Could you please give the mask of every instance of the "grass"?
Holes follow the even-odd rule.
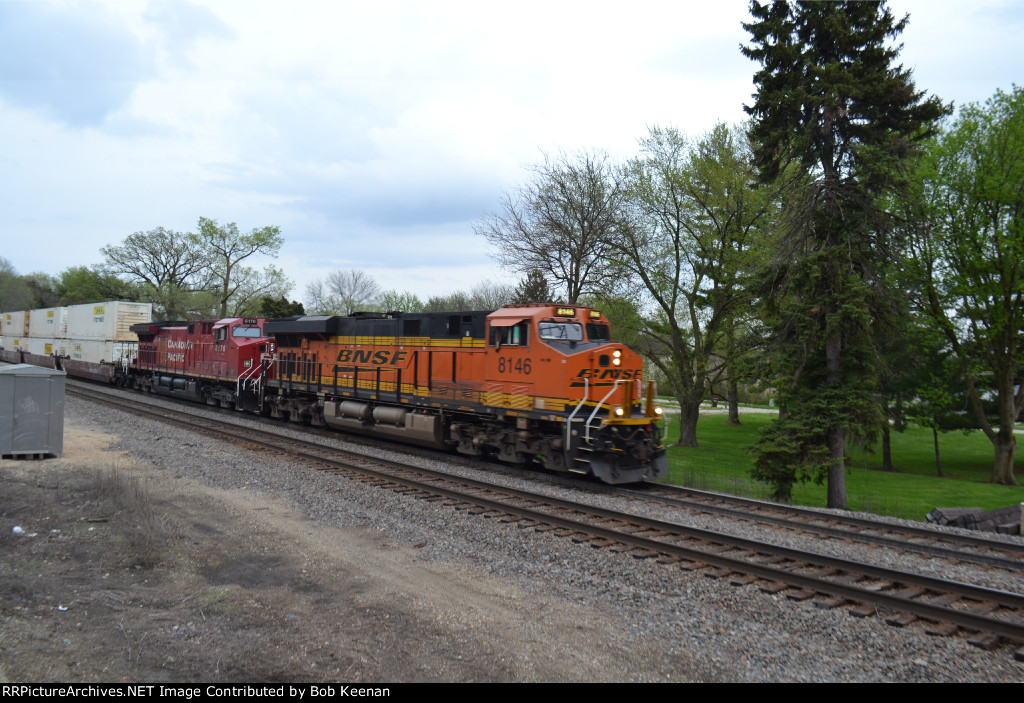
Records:
[[[931,430],[911,426],[903,433],[892,432],[891,439],[895,472],[881,471],[881,450],[879,444],[870,451],[849,446],[846,476],[847,499],[849,509],[924,521],[928,512],[937,507],[979,507],[991,509],[1024,502],[1024,486],[1000,486],[989,483],[993,458],[992,445],[981,432],[952,432],[939,435],[944,477],[936,476]],[[741,426],[729,426],[725,414],[703,415],[698,422],[699,448],[669,447],[668,452],[670,468],[668,482],[692,487],[763,499],[770,495],[767,486],[749,477],[753,462],[750,449],[757,439],[759,430],[775,418],[774,414],[743,413],[741,408]],[[793,491],[793,503],[824,508],[827,500],[826,486],[810,482],[795,484]],[[1024,456],[1018,451],[1014,472],[1024,484]],[[668,441],[678,438],[678,417],[670,419]]]
[[[120,533],[114,537],[119,546],[127,565],[142,568],[151,568],[157,565],[162,558],[161,546],[165,539],[167,530],[163,520],[154,510],[150,495],[143,483],[124,466],[113,464],[106,469],[95,473],[91,487],[92,500],[99,506],[108,506],[113,508],[121,528]]]

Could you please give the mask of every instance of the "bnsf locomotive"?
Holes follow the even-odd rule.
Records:
[[[492,454],[505,461],[519,463],[537,460],[550,469],[591,474],[609,483],[633,482],[665,476],[668,468],[656,421],[661,416],[653,401],[653,386],[643,395],[641,358],[624,345],[611,342],[608,320],[588,307],[508,306],[493,312],[427,313],[364,313],[346,317],[302,317],[269,321],[264,330],[277,344],[276,354],[257,390],[259,407],[271,415],[349,431],[370,433],[435,447],[454,446],[459,452],[473,455]]]
[[[213,321],[145,323],[130,327],[140,338],[136,359],[109,367],[112,381],[157,393],[353,432],[369,434],[475,455],[492,455],[514,464],[537,461],[552,470],[591,474],[608,483],[634,482],[666,476],[667,465],[651,383],[644,389],[641,358],[621,343],[612,342],[608,320],[592,308],[539,305],[508,306],[494,312],[422,313],[357,313],[351,316],[306,316],[274,320],[235,318]]]

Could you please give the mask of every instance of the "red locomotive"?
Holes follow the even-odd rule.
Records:
[[[256,388],[266,372],[260,359],[275,352],[275,340],[265,337],[263,329],[266,318],[228,318],[191,322],[156,322],[133,325],[131,329],[139,338],[138,354],[127,379],[134,387],[152,392],[228,407],[253,411],[258,410]]]

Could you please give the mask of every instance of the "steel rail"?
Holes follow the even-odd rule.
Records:
[[[777,517],[756,512],[746,512],[732,508],[668,496],[657,500],[671,501],[668,505],[676,505],[684,508],[752,522],[818,534],[845,540],[890,547],[895,549],[1001,568],[1012,571],[1024,571],[1024,558],[1014,558],[961,550],[936,544],[925,544],[887,536],[883,534],[866,534],[831,526],[798,521],[785,517]],[[833,515],[783,506],[777,507],[773,504],[758,503],[758,507],[765,511],[802,516],[818,521],[849,524],[876,532],[904,533],[916,537],[928,538],[933,541],[951,541],[968,545],[1024,555],[1024,546],[990,540],[956,539],[962,535],[953,535],[954,539],[946,540],[947,535],[912,527],[906,527],[839,515]],[[647,491],[611,488],[610,492],[630,497],[640,496]],[[714,500],[747,504],[751,499],[739,498],[733,502],[726,496],[714,495]]]
[[[633,495],[648,498],[645,493],[663,490],[667,492],[688,494],[709,500],[716,500],[754,509],[787,513],[816,520],[839,522],[843,524],[877,530],[898,532],[928,539],[957,543],[976,548],[984,548],[1018,554],[1024,557],[1024,545],[1001,542],[980,536],[951,533],[938,533],[927,528],[904,525],[896,525],[851,515],[833,514],[799,506],[785,505],[749,498],[678,486],[672,487],[662,484],[651,484],[651,489],[638,491],[609,486],[609,491],[627,495]],[[673,500],[681,500],[672,496],[667,497]]]
[[[208,419],[205,423],[173,418],[153,410],[143,410],[158,419],[188,426],[197,430],[291,454],[312,462],[372,476],[377,479],[499,512],[632,546],[656,553],[707,564],[763,579],[855,601],[888,607],[926,619],[952,623],[970,630],[993,633],[1014,641],[1024,641],[1024,624],[964,611],[938,604],[830,580],[826,577],[797,573],[796,568],[818,567],[921,589],[1024,610],[1024,596],[1008,592],[793,549],[664,521],[632,515],[497,485],[357,454],[358,460],[424,474],[431,478],[430,482],[379,471],[370,467],[330,458],[301,449],[285,449],[278,443],[213,429]],[[529,507],[519,506],[436,484],[438,478],[493,492],[500,492],[517,499],[615,521],[656,533],[702,541],[772,558],[784,558],[798,563],[786,568],[730,556],[705,549],[690,547],[585,522]],[[274,434],[275,440],[315,446],[321,451],[352,453]],[[112,399],[99,401],[119,407]],[[257,429],[245,428],[245,432],[262,432]]]

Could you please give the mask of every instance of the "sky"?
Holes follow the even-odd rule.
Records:
[[[498,209],[501,196],[529,179],[528,167],[561,150],[601,149],[622,160],[632,156],[651,125],[673,126],[696,138],[719,122],[740,123],[751,100],[756,64],[741,55],[749,4],[740,0],[585,2],[564,0],[493,2],[298,0],[0,0],[0,253],[19,273],[60,271],[70,266],[102,263],[100,248],[154,227],[194,232],[199,216],[236,224],[243,232],[275,224],[286,239],[276,263],[294,283],[290,298],[303,300],[306,283],[335,269],[365,269],[384,287],[428,297],[470,287],[484,280],[514,282],[517,276],[498,267],[472,225]],[[984,100],[1024,79],[1024,0],[890,0],[894,15],[911,14],[900,61],[913,70],[917,87],[957,105]]]

